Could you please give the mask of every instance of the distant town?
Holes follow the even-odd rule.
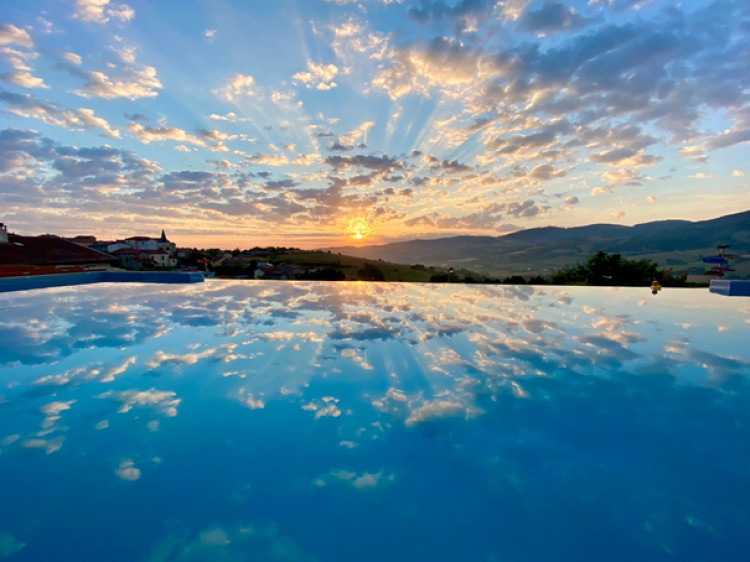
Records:
[[[257,258],[280,253],[278,248],[254,248],[250,250],[227,252],[218,249],[202,250],[178,247],[168,239],[164,229],[158,237],[134,236],[118,240],[99,240],[93,235],[81,235],[70,238],[49,234],[38,236],[23,236],[10,233],[5,224],[0,223],[0,277],[87,271],[105,268],[118,268],[134,271],[196,271],[215,274],[217,270],[227,276],[275,279],[293,279],[314,273],[321,268],[282,263],[272,263]],[[296,251],[293,247],[283,251]]]

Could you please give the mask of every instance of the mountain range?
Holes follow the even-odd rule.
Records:
[[[419,264],[468,270],[490,276],[546,274],[561,267],[583,262],[593,253],[602,250],[608,253],[619,253],[628,258],[645,258],[655,260],[659,265],[673,267],[676,272],[696,270],[702,267],[701,256],[716,255],[718,245],[729,244],[731,254],[750,255],[750,210],[705,221],[669,220],[651,222],[630,226],[610,224],[596,224],[566,228],[550,226],[519,231],[501,236],[460,236],[427,240],[416,240],[360,247],[350,246],[330,248],[332,252],[372,259],[378,259],[398,263]],[[739,259],[750,268],[750,258]]]

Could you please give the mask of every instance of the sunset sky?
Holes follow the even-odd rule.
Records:
[[[246,248],[262,244],[317,247],[465,234],[494,235],[544,225],[571,226],[602,222],[628,224],[674,218],[701,220],[750,209],[750,2],[739,1],[528,0],[180,0],[1,0],[0,13],[0,219],[16,234],[93,234],[102,240],[139,234],[158,236],[162,228],[179,246]]]

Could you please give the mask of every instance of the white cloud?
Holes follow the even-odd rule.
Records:
[[[126,4],[110,4],[110,0],[77,0],[73,17],[83,21],[104,24],[111,20],[117,20],[123,22],[129,21],[135,16],[135,12],[131,7]]]
[[[117,376],[125,372],[131,365],[135,364],[136,360],[136,356],[130,356],[124,360],[121,364],[110,368],[105,371],[100,379],[99,378],[100,382],[110,382],[114,381]]]
[[[331,64],[324,65],[310,61],[307,64],[307,72],[299,72],[293,75],[293,80],[304,84],[306,88],[315,88],[319,90],[329,90],[334,88],[338,85],[333,81],[339,70],[335,65]]]
[[[0,100],[5,101],[8,105],[7,111],[16,115],[28,118],[36,118],[50,125],[72,129],[99,129],[107,136],[115,138],[121,137],[119,131],[105,120],[95,115],[93,110],[87,108],[73,109],[63,108],[54,103],[34,98],[28,94],[15,94],[8,92],[0,92]]]
[[[305,166],[310,166],[315,163],[320,162],[322,156],[318,153],[311,153],[309,154],[299,154],[293,159],[292,163],[296,165]]]
[[[82,57],[72,52],[65,52],[67,53],[63,53],[62,58],[67,61],[71,63],[77,65],[81,65],[82,63]]]
[[[359,474],[353,471],[347,470],[331,470],[328,475],[320,478],[316,481],[318,485],[325,485],[328,478],[328,476],[351,485],[353,487],[359,489],[369,489],[376,488],[382,482],[391,482],[395,479],[393,475],[389,475],[383,478],[384,473],[383,470],[371,473],[365,472]]]
[[[132,100],[143,98],[149,98],[158,96],[158,90],[162,88],[155,68],[147,65],[135,65],[135,50],[131,48],[124,48],[117,52],[119,62],[109,65],[113,68],[119,67],[119,76],[111,77],[100,71],[94,71],[86,74],[87,82],[80,88],[74,91],[79,95],[86,97],[99,97],[105,99],[125,98]]]
[[[60,450],[64,444],[65,437],[61,435],[51,439],[32,438],[21,442],[20,446],[25,448],[36,449],[43,449],[46,455],[48,455]]]
[[[173,417],[177,415],[177,409],[182,399],[175,398],[176,394],[174,391],[160,391],[153,388],[144,391],[134,390],[129,390],[118,392],[108,391],[96,397],[102,399],[104,398],[113,399],[122,403],[118,411],[120,413],[126,413],[130,411],[135,407],[148,407],[155,411],[163,414],[168,417]]]
[[[120,463],[119,468],[115,469],[115,474],[120,478],[127,481],[134,481],[139,479],[141,475],[141,471],[134,466],[134,462],[130,459],[125,459]]]
[[[289,162],[286,156],[282,155],[272,154],[258,154],[248,156],[248,160],[254,163],[259,164],[276,167],[285,165]]]
[[[134,134],[143,144],[148,144],[155,141],[169,140],[177,142],[187,142],[196,146],[205,147],[205,143],[198,137],[178,128],[158,127],[153,127],[145,126],[139,123],[131,122],[126,129]]]
[[[338,144],[343,148],[349,149],[361,144],[365,145],[367,142],[367,136],[370,129],[375,126],[375,121],[365,121],[354,129],[338,137]]]
[[[204,37],[208,39],[209,41],[213,41],[215,39],[217,31],[216,29],[208,29],[204,31]]]
[[[314,400],[302,406],[303,410],[316,412],[314,418],[318,419],[322,417],[333,417],[335,418],[340,416],[342,412],[337,405],[339,399],[332,397],[323,397],[322,401]]]
[[[454,400],[440,398],[434,400],[425,402],[419,407],[412,410],[405,421],[405,426],[413,426],[428,421],[453,417],[460,417],[469,418],[474,417],[480,412],[474,408],[466,406],[461,402]]]
[[[234,101],[240,97],[251,96],[255,94],[253,87],[255,82],[253,77],[249,75],[244,75],[237,73],[229,81],[226,86],[220,89],[214,90],[214,93],[227,101]]]
[[[49,88],[40,77],[33,76],[30,72],[24,71],[19,71],[15,72],[11,72],[0,74],[0,79],[8,83],[11,83],[26,88],[40,88],[47,89]]]
[[[47,416],[57,416],[62,412],[70,409],[71,405],[76,401],[74,399],[69,401],[54,401],[43,406],[39,409]]]
[[[11,24],[0,24],[0,45],[7,45],[14,44],[29,48],[33,48],[33,42],[28,32]]]
[[[0,445],[6,446],[11,444],[15,442],[20,439],[20,435],[18,434],[12,434],[7,436],[0,441]]]
[[[743,171],[739,170],[733,170],[732,173],[732,177],[744,177],[745,175],[745,173]]]
[[[261,409],[265,408],[265,402],[260,398],[255,398],[252,393],[248,393],[245,398],[243,397],[242,403],[250,409],[252,410]]]

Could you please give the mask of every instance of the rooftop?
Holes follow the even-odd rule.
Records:
[[[30,237],[8,234],[9,242],[0,245],[0,266],[7,265],[69,265],[92,264],[109,264],[114,260],[111,256],[85,247],[56,236],[44,236]]]

